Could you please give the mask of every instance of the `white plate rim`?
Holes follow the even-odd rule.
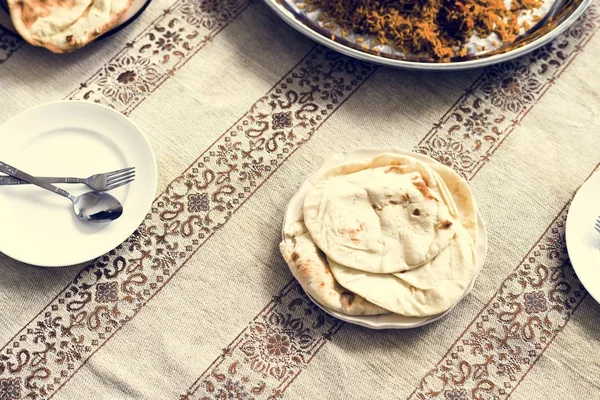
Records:
[[[123,234],[113,236],[119,239],[113,239],[107,245],[100,247],[94,256],[87,256],[76,261],[62,262],[52,261],[40,263],[41,262],[32,262],[25,257],[12,253],[4,247],[4,243],[0,243],[0,252],[10,258],[23,263],[40,267],[53,268],[67,267],[82,264],[94,260],[116,248],[121,244],[135,232],[143,222],[155,198],[157,185],[157,168],[156,159],[148,138],[134,121],[121,113],[105,105],[93,102],[78,100],[60,100],[62,101],[49,102],[27,109],[5,121],[0,126],[0,136],[4,127],[10,123],[14,123],[18,119],[31,112],[34,112],[47,107],[75,104],[81,106],[95,108],[100,108],[114,115],[118,118],[122,119],[132,126],[139,136],[141,142],[145,144],[147,152],[146,156],[152,164],[151,177],[151,181],[147,182],[151,189],[148,193],[152,193],[145,200],[144,204],[140,205],[145,211],[141,219],[132,230],[123,230]]]
[[[285,229],[290,213],[290,209],[305,196],[301,192],[306,191],[311,182],[319,179],[326,171],[350,158],[355,159],[366,158],[389,152],[412,156],[418,158],[427,163],[441,164],[436,160],[426,155],[405,150],[398,147],[391,146],[387,147],[357,147],[337,153],[327,159],[313,172],[304,179],[286,206],[284,212],[281,234],[284,241],[285,237]],[[372,329],[410,329],[426,325],[436,321],[450,313],[456,305],[443,313],[428,317],[412,317],[398,316],[405,320],[409,320],[413,322],[382,322],[381,319],[390,316],[390,314],[378,316],[352,316],[340,313],[327,308],[314,299],[311,295],[305,292],[308,297],[320,308],[329,315],[346,322]],[[475,282],[485,263],[488,249],[488,237],[487,228],[475,201],[478,220],[478,242],[476,246],[476,253],[479,257],[477,261],[477,270],[472,280],[469,284],[459,302],[471,292]]]
[[[600,194],[600,171],[591,175],[577,191],[571,203],[567,216],[565,227],[565,238],[568,255],[572,266],[577,276],[581,283],[596,302],[600,303],[600,284],[592,285],[589,276],[592,272],[583,267],[585,263],[585,255],[576,250],[577,248],[574,241],[578,239],[578,235],[575,232],[579,230],[575,224],[576,212],[580,209],[580,205],[584,200],[584,196],[587,196],[587,191],[592,187],[597,188]],[[590,227],[593,226],[594,221],[590,221]],[[586,281],[590,280],[586,286]]]
[[[288,24],[301,33],[313,40],[333,50],[353,58],[377,64],[403,69],[437,71],[463,70],[483,67],[514,59],[530,52],[548,43],[563,32],[576,21],[591,4],[591,0],[584,0],[574,12],[551,31],[531,42],[523,46],[504,53],[473,60],[445,63],[430,63],[400,60],[379,56],[346,46],[320,34],[301,22],[289,11],[279,3],[287,0],[264,0],[271,9]]]

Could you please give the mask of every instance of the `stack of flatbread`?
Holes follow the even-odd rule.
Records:
[[[42,46],[56,53],[71,52],[84,46],[116,25],[132,4],[134,0],[8,0],[12,22],[19,33],[26,41],[36,46]]]
[[[439,314],[451,308],[460,300],[476,273],[475,245],[477,234],[477,213],[472,194],[466,182],[451,169],[439,164],[427,164],[414,157],[391,153],[386,153],[365,161],[345,163],[328,171],[306,194],[300,219],[286,223],[280,249],[294,276],[312,298],[329,309],[349,315],[377,315],[391,313],[412,317],[424,317]]]

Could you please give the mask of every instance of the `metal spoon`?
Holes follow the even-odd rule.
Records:
[[[0,161],[0,172],[22,180],[67,198],[72,201],[75,213],[80,220],[87,222],[107,222],[115,220],[121,216],[123,212],[123,206],[116,198],[104,192],[93,191],[85,193],[79,196],[74,196],[64,190],[49,183],[46,183],[28,174]]]

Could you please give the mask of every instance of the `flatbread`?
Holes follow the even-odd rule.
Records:
[[[112,28],[132,5],[133,0],[8,0],[12,22],[19,33],[26,41],[36,46],[42,46],[56,53],[63,53],[72,51],[82,47]]]
[[[475,248],[471,237],[466,229],[457,221],[455,228],[455,238],[437,257],[422,266],[405,272],[393,274],[375,274],[346,267],[328,259],[332,273],[337,281],[345,288],[363,297],[367,300],[394,313],[414,317],[423,317],[436,315],[448,310],[458,302],[461,298],[476,272]]]
[[[340,286],[335,280],[331,272],[324,255],[318,249],[302,223],[296,223],[286,233],[286,238],[280,243],[280,250],[294,276],[308,294],[325,307],[349,315],[376,315],[389,313],[390,312],[369,302],[363,298]]]
[[[303,211],[305,224],[318,247],[334,262],[354,269],[380,274],[406,271],[417,267],[433,259],[448,245],[454,234],[452,217],[447,206],[441,198],[433,171],[425,164],[412,157],[389,153],[364,162],[344,164],[327,172],[324,178],[316,182],[305,198]]]
[[[451,214],[454,218],[459,219],[463,226],[468,232],[476,244],[477,240],[478,220],[477,213],[477,209],[474,197],[470,188],[466,180],[460,176],[452,169],[446,166],[437,163],[428,165],[433,170],[432,174],[438,185],[442,197],[447,205]]]

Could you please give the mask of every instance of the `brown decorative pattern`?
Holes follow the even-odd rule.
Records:
[[[249,0],[198,1],[180,0],[164,11],[162,16],[133,40],[105,66],[92,77],[69,95],[68,99],[87,99],[109,105],[126,114],[136,107],[141,101],[161,84],[211,40],[249,5]],[[25,43],[20,37],[0,26],[0,65],[8,59]]]
[[[567,31],[552,43],[536,51],[527,58],[488,68],[441,119],[418,145],[415,151],[427,154],[453,168],[470,181],[494,152],[565,69],[597,30],[598,15],[594,6]],[[259,398],[272,399],[282,396],[289,383],[281,387],[274,382],[261,381],[274,390],[248,395],[246,390],[260,381],[251,379],[252,374],[244,376],[248,379],[240,384],[233,375],[221,370],[223,380],[218,386],[219,396],[209,389],[213,386],[203,386],[202,382],[210,377],[215,370],[214,364],[221,360],[222,355],[201,376],[180,398],[187,400],[196,399],[229,398]],[[559,295],[556,291],[550,299],[541,289],[528,291],[521,299],[524,312],[536,321],[542,313],[552,313],[555,307],[560,307],[559,302],[553,300]],[[464,400],[472,398],[470,393],[460,387],[443,393],[441,399]],[[238,350],[228,357],[228,362],[245,367],[249,360]],[[286,311],[272,300],[267,307],[272,307],[280,313]],[[275,298],[284,298],[288,292],[284,289]],[[274,117],[274,123],[284,120],[283,116]],[[291,337],[290,346],[297,345]],[[311,360],[316,354],[319,348],[311,354]],[[249,326],[241,335],[248,334]],[[317,310],[324,318],[326,313]],[[530,356],[529,361],[533,363],[535,359]],[[535,327],[533,322],[527,329]],[[578,298],[584,295],[578,291]],[[297,368],[298,375],[303,368]],[[293,279],[286,287],[293,284]],[[332,334],[341,328],[342,324]]]
[[[162,15],[150,26],[134,39],[117,55],[77,89],[67,96],[68,99],[87,100],[108,105],[123,113],[128,114],[210,41],[248,6],[248,0],[223,0],[219,1],[203,0],[179,0],[171,7],[165,10]]]
[[[278,398],[320,348],[343,325],[340,321],[321,312],[305,295],[301,287],[294,282],[290,282],[261,312],[251,323],[223,352],[181,399],[190,400],[196,398],[195,394],[201,389],[203,399],[250,399],[258,397],[271,398]]]
[[[154,203],[143,225],[121,246],[82,270],[75,278],[47,307],[0,350],[0,381],[17,382],[23,396],[29,398],[52,397],[105,342],[138,313],[145,303],[152,299],[190,258],[282,164],[295,151],[339,108],[374,71],[375,67],[316,47],[222,136],[187,170],[170,184]],[[319,334],[333,324],[325,318],[316,316],[313,322],[296,322],[298,310],[290,305],[281,315],[276,312],[269,314],[268,321],[279,321],[281,329],[267,338],[264,346],[252,353],[250,345],[240,345],[253,366],[267,375],[282,378],[297,370],[297,357],[307,362],[306,353],[317,351],[304,340],[317,343]],[[296,354],[285,366],[278,360],[285,354]],[[258,351],[273,355],[265,360],[261,359]],[[230,387],[240,389],[233,380]],[[255,335],[260,329],[256,324]]]
[[[578,21],[554,41],[523,58],[487,68],[484,73],[459,100],[451,110],[445,114],[424,139],[420,142],[416,151],[426,154],[453,168],[465,178],[471,179],[547,90],[592,37],[597,29],[599,18],[596,6],[592,5]]]
[[[568,208],[567,204],[514,271],[501,283],[500,288],[438,363],[421,381],[417,389],[411,394],[410,399],[453,399],[462,396],[466,399],[507,399],[557,335],[562,331],[587,293],[574,273],[568,257],[565,241],[565,224]]]
[[[6,61],[23,45],[24,41],[1,26],[0,27],[0,65]]]
[[[17,400],[21,398],[21,389],[20,378],[10,378],[8,379],[0,379],[0,400]]]

